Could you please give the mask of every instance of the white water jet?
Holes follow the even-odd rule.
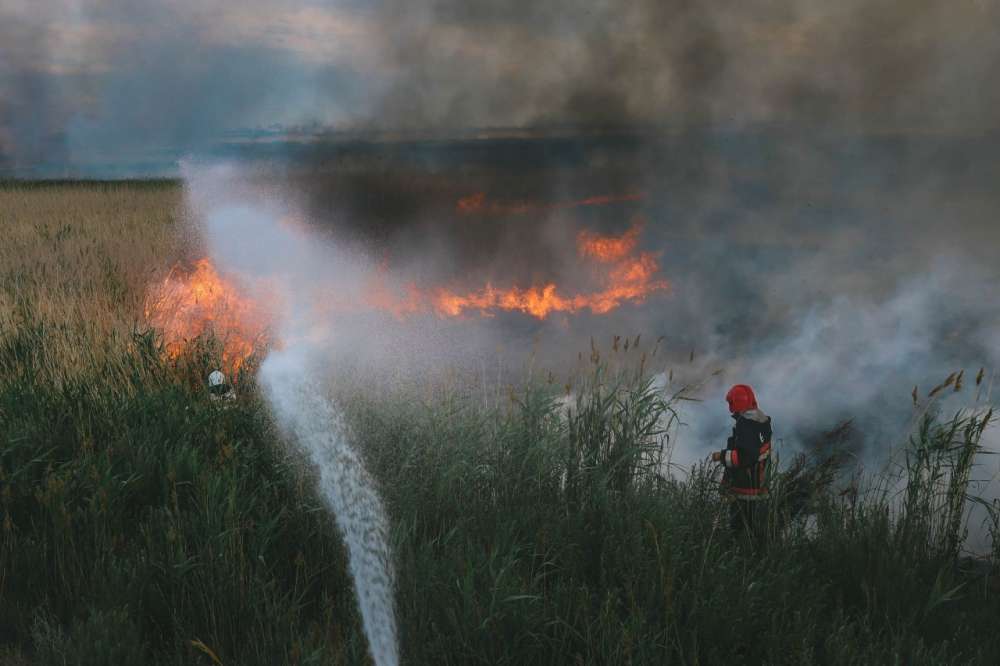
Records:
[[[312,374],[306,355],[295,348],[270,353],[261,365],[259,379],[279,425],[306,451],[319,472],[319,490],[334,515],[336,524],[347,545],[350,571],[354,581],[356,595],[372,657],[378,666],[396,666],[399,662],[396,621],[394,610],[394,574],[389,544],[389,524],[374,482],[367,472],[359,455],[346,441],[341,415],[324,395],[322,386]]]
[[[324,378],[337,359],[347,352],[333,342],[334,326],[316,305],[326,301],[331,291],[345,295],[354,293],[365,274],[362,260],[311,235],[288,221],[292,211],[271,193],[263,190],[234,165],[184,165],[187,200],[212,260],[264,303],[276,297],[279,305],[273,313],[276,336],[286,346],[271,351],[261,365],[258,380],[275,419],[290,440],[300,446],[318,471],[320,492],[347,546],[350,571],[370,651],[376,666],[397,666],[399,658],[394,602],[394,576],[389,541],[389,523],[373,478],[368,474],[358,453],[349,445],[340,411],[328,398]],[[263,283],[266,293],[253,292]]]

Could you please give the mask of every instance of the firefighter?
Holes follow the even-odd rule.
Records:
[[[224,374],[219,370],[215,370],[208,376],[208,389],[210,397],[213,401],[224,401],[226,402],[234,400],[236,396],[231,384],[229,384]]]
[[[726,397],[731,415],[735,422],[732,434],[728,439],[726,449],[712,453],[712,460],[724,464],[723,489],[730,501],[730,520],[733,533],[746,534],[756,541],[766,532],[768,516],[768,475],[771,452],[772,427],[770,417],[760,410],[752,388],[744,384],[737,384],[729,390]]]

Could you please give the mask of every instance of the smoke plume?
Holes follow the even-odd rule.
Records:
[[[413,381],[438,367],[481,363],[498,349],[517,368],[517,350],[532,349],[559,374],[594,340],[607,352],[614,335],[664,336],[656,361],[666,383],[702,382],[703,407],[689,409],[675,459],[687,463],[719,447],[728,423],[721,397],[728,383],[752,383],[786,446],[809,451],[824,433],[850,418],[849,449],[868,464],[883,460],[912,417],[912,388],[922,396],[951,371],[1000,367],[999,226],[1000,89],[992,80],[1000,62],[1000,3],[978,0],[944,3],[931,0],[611,1],[379,0],[373,3],[272,0],[158,3],[62,0],[52,4],[6,3],[0,13],[0,168],[17,173],[105,173],[122,167],[135,176],[181,153],[240,160],[240,175],[226,186],[275,205],[231,206],[207,232],[211,253],[226,267],[280,280],[290,266],[296,276],[287,302],[298,338],[311,340],[335,318],[310,319],[314,303],[350,299],[381,278],[394,290],[408,285],[529,286],[554,282],[576,292],[595,278],[578,260],[574,239],[581,230],[614,236],[640,226],[641,251],[655,254],[671,288],[603,315],[559,313],[542,320],[518,314],[444,320],[430,313],[407,318],[355,313],[313,357],[347,359],[338,376],[369,369]],[[215,194],[199,190],[203,178],[188,174],[196,210],[205,210]],[[597,197],[617,199],[599,207],[566,205]],[[297,223],[276,227],[268,221],[289,211]]]
[[[651,126],[693,134],[719,128],[735,131],[759,126],[868,133],[977,133],[997,131],[1000,94],[990,82],[1000,57],[1000,6],[987,0],[946,3],[933,0],[850,0],[833,5],[815,0],[729,2],[684,0],[508,2],[489,0],[378,0],[372,4],[343,0],[180,1],[59,0],[42,4],[12,0],[0,7],[0,155],[14,173],[137,174],[158,172],[184,152],[211,152],[232,144],[229,133],[238,130],[319,125],[341,129],[422,130],[453,135],[475,127],[568,128]]]

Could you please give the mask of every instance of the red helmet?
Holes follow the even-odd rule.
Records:
[[[726,395],[726,399],[729,405],[730,412],[734,414],[743,412],[754,409],[758,407],[756,398],[752,388],[748,385],[742,384],[737,384],[732,387]]]

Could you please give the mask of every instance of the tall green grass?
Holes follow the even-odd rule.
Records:
[[[851,493],[812,462],[789,466],[777,479],[768,537],[753,547],[729,531],[715,468],[703,466],[681,481],[661,473],[674,409],[647,378],[598,367],[569,400],[545,384],[528,384],[511,393],[506,404],[486,409],[457,391],[428,403],[357,395],[342,399],[352,436],[378,479],[391,516],[398,571],[398,601],[405,662],[430,664],[673,663],[991,664],[1000,661],[1000,602],[982,568],[966,572],[960,552],[970,462],[989,414],[965,413],[943,422],[927,418],[914,434],[903,476],[894,483],[870,483]],[[152,335],[138,334],[120,349],[113,372],[96,367],[58,384],[44,381],[46,330],[26,326],[0,344],[0,644],[11,661],[35,664],[269,664],[360,663],[366,659],[343,550],[307,465],[279,441],[249,379],[234,403],[213,403],[199,381],[213,361],[211,344],[179,365],[165,365]]]
[[[228,663],[355,663],[365,653],[344,571],[344,555],[330,522],[309,488],[308,476],[277,448],[263,409],[252,396],[224,408],[164,366],[150,336],[139,336],[115,365],[132,367],[134,380],[124,384],[118,371],[110,383],[100,371],[55,384],[36,381],[38,365],[44,363],[44,331],[27,329],[0,344],[0,368],[21,367],[20,373],[4,372],[0,386],[0,534],[0,643],[17,648],[31,664],[84,664],[197,663],[205,655],[191,643],[198,640]]]

